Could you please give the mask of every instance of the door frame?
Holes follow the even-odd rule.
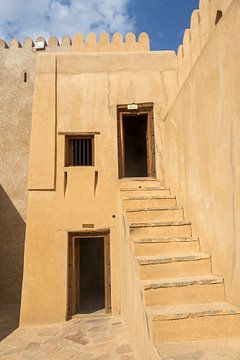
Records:
[[[117,105],[117,125],[118,147],[118,160],[119,178],[125,178],[125,150],[124,135],[123,120],[123,116],[147,115],[147,129],[146,134],[147,156],[147,177],[156,178],[155,152],[154,124],[153,109],[153,103],[145,103],[141,104],[136,104],[139,109],[129,110],[128,109],[127,105]]]
[[[80,239],[84,238],[103,238],[104,244],[104,276],[105,298],[105,314],[111,314],[111,274],[110,251],[110,231],[87,231],[85,232],[73,233],[69,233],[68,242],[68,287],[67,291],[68,295],[67,297],[68,301],[67,305],[68,319],[79,312],[79,295],[80,287],[79,289],[80,279],[79,256],[80,252]]]

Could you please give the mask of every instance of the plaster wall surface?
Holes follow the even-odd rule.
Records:
[[[239,83],[240,71],[240,43],[239,39],[240,21],[240,1],[232,1],[222,18],[216,26],[186,80],[181,87],[175,100],[166,115],[162,117],[161,124],[163,136],[163,153],[165,176],[166,182],[177,195],[186,212],[186,217],[193,222],[193,236],[199,236],[202,250],[211,253],[214,273],[224,275],[227,299],[240,306],[240,286],[239,282],[240,260],[239,256],[240,252],[240,220],[238,215],[240,210],[240,116],[240,87]]]
[[[29,184],[29,194],[25,254],[23,292],[21,312],[21,325],[58,322],[66,319],[67,305],[67,244],[68,232],[81,232],[85,230],[84,224],[93,224],[91,230],[110,229],[112,295],[112,314],[120,314],[123,308],[136,306],[129,301],[129,294],[125,288],[125,280],[121,274],[121,266],[128,266],[122,259],[120,205],[119,192],[117,138],[117,104],[154,102],[154,116],[157,125],[162,109],[172,96],[177,85],[177,66],[176,55],[172,52],[140,53],[127,53],[89,54],[43,54],[38,57],[37,72],[34,95],[30,153]],[[86,167],[65,167],[65,135],[87,133],[95,133],[95,157],[94,166]],[[162,168],[161,147],[158,147],[157,161],[158,165],[158,177],[163,179]],[[158,125],[155,130],[158,144],[160,137]]]
[[[0,107],[0,211],[0,252],[1,256],[0,267],[0,303],[19,303],[21,296],[22,275],[26,216],[27,200],[27,180],[29,151],[33,93],[35,73],[36,53],[28,49],[15,48],[13,49],[0,49],[0,96],[1,100]],[[24,82],[24,72],[27,72],[27,82]]]

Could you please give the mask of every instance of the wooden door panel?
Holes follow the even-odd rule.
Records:
[[[106,313],[111,313],[111,278],[110,255],[110,236],[109,234],[104,237],[104,269],[105,289],[105,309]]]
[[[148,176],[150,177],[154,177],[156,176],[155,169],[155,150],[154,131],[153,113],[151,110],[149,113],[148,111],[148,115],[147,134],[147,142],[148,170]]]
[[[79,308],[79,254],[80,248],[79,243],[79,239],[74,237],[69,239],[69,243],[68,264],[68,310],[69,316],[71,316],[77,313]]]
[[[124,135],[124,130],[123,125],[124,127],[123,120],[123,115],[121,112],[118,119],[118,156],[119,174],[119,178],[121,178],[125,176],[125,152]]]

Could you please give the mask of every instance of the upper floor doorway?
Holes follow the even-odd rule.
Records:
[[[130,110],[129,111],[128,106],[118,106],[118,154],[119,178],[130,177],[156,177],[155,166],[155,150],[154,133],[153,112],[153,108],[152,104],[142,104],[140,105],[135,105],[136,109]]]

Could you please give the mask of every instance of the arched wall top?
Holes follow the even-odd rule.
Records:
[[[10,48],[21,48],[22,46],[20,42],[17,38],[13,38],[10,42]]]
[[[191,15],[190,28],[185,30],[183,38],[183,44],[179,46],[178,51],[179,77],[179,86],[181,86],[190,72],[193,66],[207,42],[212,33],[216,28],[221,20],[221,17],[224,16],[224,13],[233,0],[199,0],[199,9],[194,10]]]
[[[25,48],[32,49],[34,47],[34,43],[32,39],[30,37],[26,37],[23,42],[23,47]]]
[[[62,37],[61,42],[61,46],[66,47],[70,47],[72,45],[72,41],[70,37],[66,35]]]
[[[38,36],[34,42],[30,37],[26,37],[23,42],[23,48],[28,49],[36,48],[36,50],[45,50],[49,47],[49,51],[58,51],[57,48],[64,47],[66,51],[81,52],[113,52],[146,51],[150,51],[150,43],[148,34],[144,32],[139,34],[138,39],[135,34],[131,32],[127,33],[123,38],[122,34],[117,32],[113,33],[112,36],[106,32],[101,33],[98,38],[95,33],[91,32],[85,36],[80,33],[76,33],[72,38],[66,35],[62,37],[61,42],[59,40],[56,36],[52,36],[47,40],[42,36]],[[0,49],[19,48],[22,46],[18,39],[14,38],[8,45],[4,40],[0,40]]]
[[[55,36],[51,36],[48,41],[48,46],[59,46],[59,41],[57,37]]]

